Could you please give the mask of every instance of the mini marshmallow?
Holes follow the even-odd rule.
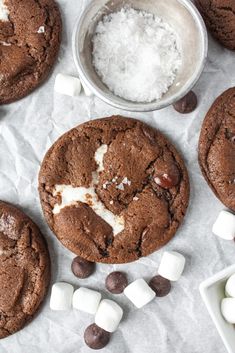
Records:
[[[56,282],[52,287],[50,301],[50,308],[53,310],[68,310],[71,308],[74,289],[72,285],[64,282]]]
[[[81,90],[81,84],[80,79],[72,76],[66,75],[60,73],[58,74],[57,75],[55,81],[54,90],[58,93],[71,96],[77,96],[80,94]]]
[[[95,324],[101,328],[108,332],[112,332],[116,331],[121,320],[123,315],[123,311],[121,307],[115,302],[111,300],[105,299],[103,299],[100,304],[96,313],[95,318]]]
[[[81,82],[85,95],[89,97],[93,95],[93,94],[83,81],[81,81]]]
[[[226,240],[233,240],[235,236],[235,215],[230,212],[226,211],[227,210],[222,210],[219,214],[219,215],[213,226],[212,231],[214,234]]]
[[[81,287],[75,291],[73,295],[73,306],[74,308],[91,314],[95,314],[97,311],[99,304],[101,300],[101,295],[99,292],[86,288]]]
[[[126,287],[124,290],[124,293],[129,300],[138,308],[142,307],[148,303],[153,300],[156,294],[155,293],[146,282],[144,279],[137,279]]]
[[[226,321],[232,324],[235,324],[235,298],[223,298],[221,304],[221,312],[223,316]]]
[[[231,275],[233,276],[230,276],[226,283],[225,290],[226,295],[231,297],[235,298],[235,274]]]
[[[158,271],[158,274],[163,277],[171,281],[177,281],[180,277],[184,269],[185,263],[185,259],[183,255],[177,252],[173,251],[167,251],[163,253]]]

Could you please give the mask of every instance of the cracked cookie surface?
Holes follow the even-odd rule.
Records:
[[[235,0],[196,0],[195,3],[203,17],[208,28],[213,36],[225,47],[231,50],[235,50]]]
[[[46,79],[57,57],[60,44],[62,23],[58,5],[52,0],[23,0],[19,1],[13,0],[4,0],[6,11],[5,16],[0,17],[0,104],[10,103],[22,98],[30,93]]]
[[[199,163],[203,174],[208,184],[223,204],[234,211],[235,211],[235,88],[230,88],[217,98],[206,115],[202,127],[199,142]]]
[[[121,263],[130,262],[147,255],[160,248],[172,238],[183,219],[187,208],[189,195],[189,184],[187,171],[181,158],[173,146],[160,132],[137,120],[114,116],[107,118],[90,121],[71,130],[58,139],[47,153],[42,164],[39,176],[39,190],[41,202],[45,217],[50,227],[64,246],[78,255],[91,261],[110,263]],[[114,232],[113,223],[123,219],[123,227],[118,232]],[[88,195],[92,192],[92,184],[98,199],[98,203]],[[67,187],[68,194],[63,195],[54,191]],[[96,207],[100,202],[103,204],[102,212]],[[102,159],[101,154],[96,153],[103,150]],[[63,201],[65,207],[60,207]],[[84,198],[85,193],[87,197],[87,202]]]
[[[45,296],[50,279],[50,261],[47,246],[39,230],[32,220],[15,207],[7,203],[0,201],[0,338],[6,337],[21,329],[27,322],[31,320]]]

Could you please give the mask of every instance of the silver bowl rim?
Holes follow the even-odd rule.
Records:
[[[81,80],[93,94],[99,98],[103,101],[112,106],[119,109],[134,112],[148,112],[162,109],[171,105],[185,96],[195,85],[199,79],[205,66],[207,58],[208,52],[208,36],[206,27],[203,19],[201,15],[195,5],[189,0],[176,0],[180,3],[186,8],[197,23],[201,33],[203,40],[202,42],[203,46],[203,53],[201,63],[196,75],[193,75],[194,79],[187,84],[188,85],[183,86],[184,90],[180,90],[183,92],[176,93],[168,99],[162,102],[161,100],[148,103],[140,103],[128,101],[124,103],[117,102],[112,99],[112,97],[116,97],[111,90],[109,95],[102,91],[99,87],[95,85],[93,81],[88,78],[81,62],[79,55],[77,55],[77,43],[76,41],[77,35],[81,28],[82,23],[87,14],[90,10],[96,0],[92,0],[82,13],[78,18],[75,24],[72,36],[72,48],[74,61],[79,74]]]

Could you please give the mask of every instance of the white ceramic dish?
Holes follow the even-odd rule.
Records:
[[[227,280],[231,275],[235,273],[235,264],[228,267],[213,276],[202,282],[199,288],[201,295],[209,313],[229,353],[235,353],[235,326],[230,324],[226,322],[221,313],[220,307],[221,301],[225,296],[225,285]]]

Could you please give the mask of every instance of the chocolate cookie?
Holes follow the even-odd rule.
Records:
[[[71,130],[62,136],[50,149],[47,153],[42,164],[39,177],[39,190],[42,206],[46,220],[60,241],[69,249],[78,255],[91,261],[110,263],[123,263],[137,260],[140,256],[145,256],[160,248],[172,238],[183,219],[188,204],[189,192],[189,184],[187,172],[183,162],[178,153],[165,137],[158,131],[137,120],[116,116],[87,122]]]
[[[203,174],[207,182],[216,195],[221,201],[225,205],[229,208],[235,211],[235,88],[231,88],[226,91],[216,99],[206,116],[202,126],[199,142],[199,163]]]
[[[13,206],[4,202],[0,201],[0,297],[0,339],[12,334],[21,329],[33,316],[38,309],[45,296],[50,278],[50,264],[49,255],[46,244],[39,230],[29,217]]]
[[[27,95],[46,79],[56,59],[59,50],[62,24],[59,10],[54,0],[2,0],[0,3],[0,104],[10,103],[19,99]]]
[[[196,4],[203,17],[208,28],[213,36],[225,47],[232,50],[235,50],[235,0],[196,0]]]

